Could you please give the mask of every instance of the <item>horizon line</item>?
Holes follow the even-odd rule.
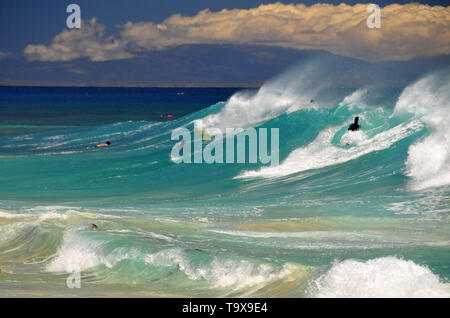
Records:
[[[123,83],[119,82],[110,82],[104,83],[100,82],[88,83],[60,82],[39,82],[17,81],[0,81],[0,87],[68,87],[66,88],[74,87],[78,88],[82,87],[91,88],[133,88],[260,88],[265,82],[236,83],[145,83],[127,82]]]

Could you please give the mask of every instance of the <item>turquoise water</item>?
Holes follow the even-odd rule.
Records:
[[[72,123],[69,114],[64,120],[64,127],[47,122],[45,131],[35,131],[29,126],[19,133],[4,121],[5,132],[0,139],[0,266],[4,272],[0,281],[0,296],[104,296],[317,297],[449,297],[450,260],[449,251],[450,174],[448,80],[440,74],[425,77],[374,105],[366,101],[371,88],[342,89],[327,97],[321,89],[313,91],[300,81],[286,86],[286,76],[273,80],[256,91],[215,92],[218,102],[202,106],[191,99],[173,120],[160,120],[161,109],[171,114],[170,106],[141,112],[132,120],[106,120],[103,109],[88,108],[89,125],[82,125],[79,109]],[[280,165],[272,167],[260,164],[176,164],[170,155],[176,141],[171,140],[172,129],[187,127],[194,137],[193,124],[200,121],[207,127],[279,128]],[[81,268],[81,289],[66,288],[67,268],[74,264]],[[346,127],[359,115],[362,131],[349,134]],[[110,139],[112,146],[95,149],[95,144]],[[126,108],[121,108],[120,119],[127,118]],[[90,223],[98,224],[99,230],[91,230]],[[174,98],[178,91],[165,92]],[[103,118],[96,123],[96,113]]]

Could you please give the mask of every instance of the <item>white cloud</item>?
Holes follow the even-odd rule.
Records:
[[[28,59],[32,61],[36,60],[43,61],[69,61],[80,58],[87,58],[94,62],[130,58],[134,55],[126,51],[127,44],[124,40],[115,38],[113,36],[105,37],[105,26],[97,23],[96,18],[87,21],[83,21],[81,29],[64,30],[54,37],[53,41],[49,46],[41,45],[29,45],[25,48],[24,52]]]
[[[57,35],[50,46],[38,45],[28,45],[24,53],[31,59],[44,60],[61,60],[65,61],[81,57],[87,57],[94,61],[132,57],[132,52],[164,49],[168,47],[185,44],[251,44],[268,45],[301,49],[320,49],[343,55],[369,60],[404,60],[419,56],[429,56],[450,53],[450,7],[432,6],[416,4],[399,5],[395,4],[384,7],[381,12],[382,29],[369,29],[366,24],[367,14],[367,4],[345,5],[316,4],[311,6],[274,3],[247,10],[237,9],[212,12],[206,9],[191,17],[174,14],[159,24],[149,22],[127,23],[121,26],[120,37],[103,39],[104,27],[94,22],[85,30],[76,35],[67,30]]]

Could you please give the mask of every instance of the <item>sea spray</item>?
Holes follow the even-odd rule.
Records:
[[[340,262],[335,262],[329,271],[310,283],[309,293],[310,297],[329,298],[429,298],[439,297],[446,298],[450,297],[450,284],[441,282],[438,276],[432,273],[430,269],[425,266],[419,265],[411,261],[390,256],[370,260],[363,262],[355,260],[347,260]]]
[[[450,184],[450,78],[450,74],[448,73],[435,73],[423,78],[407,87],[400,96],[395,109],[395,114],[398,116],[409,114],[419,119],[425,123],[429,133],[425,138],[415,143],[409,147],[408,156],[406,163],[407,171],[408,175],[414,180],[413,187],[418,190],[426,188],[446,185]]]

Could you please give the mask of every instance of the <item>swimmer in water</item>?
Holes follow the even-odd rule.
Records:
[[[109,146],[111,144],[110,141],[106,141],[105,143],[102,143],[95,146],[95,147],[99,148],[97,147],[102,147]]]
[[[98,228],[99,227],[95,224],[91,224],[91,229],[97,230]]]

